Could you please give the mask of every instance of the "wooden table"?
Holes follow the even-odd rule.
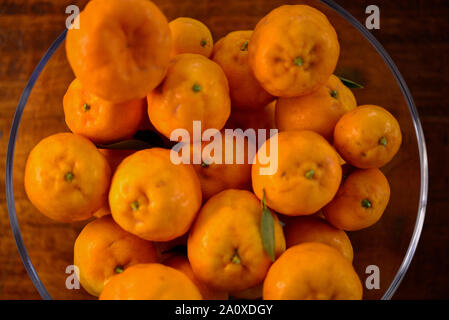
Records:
[[[419,111],[426,138],[429,156],[430,172],[429,201],[426,220],[420,244],[409,270],[394,298],[428,299],[449,298],[448,274],[449,264],[449,214],[449,199],[447,190],[449,186],[449,132],[449,95],[442,92],[449,87],[449,19],[449,3],[445,0],[383,1],[376,2],[381,12],[381,29],[372,31],[389,53],[398,66],[411,90]],[[12,118],[21,93],[34,68],[50,44],[63,30],[66,18],[65,9],[69,4],[77,4],[82,8],[86,1],[50,0],[45,1],[31,0],[0,0],[0,157],[0,178],[4,181],[6,149]],[[23,177],[23,163],[31,147],[40,139],[33,133],[46,134],[67,130],[63,121],[60,98],[72,77],[62,49],[57,52],[52,66],[53,74],[44,73],[40,84],[34,91],[24,117],[27,126],[20,131],[20,146],[16,151],[15,169],[18,173],[17,182]],[[70,227],[52,222],[36,213],[26,198],[20,182],[16,187],[16,204],[24,239],[43,280],[54,293],[62,285],[53,281],[52,266],[57,265],[60,269],[70,258],[72,253],[67,243],[71,243],[83,224],[77,224]],[[232,29],[250,28],[269,10],[285,1],[214,0],[176,1],[171,2],[159,0],[156,2],[170,19],[186,14],[204,21],[211,28],[216,40]],[[40,298],[25,270],[18,254],[10,228],[5,198],[4,184],[0,184],[0,299],[36,299]],[[392,97],[395,93],[390,90],[392,79],[385,78],[385,88],[381,87],[383,73],[370,66],[370,54],[356,48],[357,41],[352,44],[345,30],[339,30],[340,38],[345,44],[340,71],[377,85],[376,91],[370,90],[356,93],[359,102],[375,101],[393,103]],[[366,18],[365,9],[371,1],[339,0],[340,4],[363,23]],[[399,196],[394,206],[407,205],[408,199]],[[395,167],[395,172],[401,172],[397,179],[407,179],[407,173]],[[396,163],[407,160],[407,155],[400,155]],[[417,170],[417,164],[410,164],[409,170]],[[44,229],[47,236],[39,237],[39,231]],[[60,297],[71,297],[67,292],[61,292]],[[357,244],[360,237],[357,233],[353,238]],[[393,165],[385,170],[393,174]],[[84,293],[77,298],[88,297]],[[353,70],[344,66],[354,66]],[[400,245],[401,251],[406,243]]]

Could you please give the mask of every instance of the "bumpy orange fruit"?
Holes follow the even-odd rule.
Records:
[[[249,191],[228,189],[219,193],[208,200],[201,210],[190,232],[188,242],[188,257],[195,275],[202,281],[215,289],[225,291],[240,291],[258,285],[264,278],[268,269],[272,262],[263,245],[261,231],[262,206],[259,200]],[[275,255],[279,256],[285,249],[285,241],[282,228],[275,214],[272,213],[274,223]]]
[[[149,264],[138,264],[130,267],[123,272],[112,277],[106,284],[100,296],[100,300],[201,300],[202,297],[198,289],[190,279],[182,272],[167,266],[155,263]]]
[[[159,241],[168,241],[178,237],[187,232],[201,206],[201,187],[196,174],[192,166],[183,164],[176,165],[171,162],[169,150],[156,148],[139,151],[126,158],[118,167],[113,177],[109,194],[109,204],[113,218],[122,228],[146,240]]]
[[[28,157],[24,174],[25,189],[29,199],[39,211],[54,220],[64,222],[70,222],[88,219],[105,204],[110,181],[111,170],[106,160],[93,143],[81,136],[70,133],[60,133],[48,137],[42,140],[33,148]]]
[[[310,131],[284,131],[270,138],[259,150],[252,168],[252,183],[253,189],[258,198],[262,199],[265,193],[267,205],[278,212],[289,216],[309,215],[315,213],[332,200],[340,185],[342,175],[342,171],[338,154],[326,140],[317,133]],[[268,161],[264,158],[268,155]]]
[[[360,169],[351,173],[346,179],[334,198],[323,210],[327,220],[333,225],[340,229],[351,231],[359,230],[370,226],[377,222],[383,214],[388,204],[390,196],[390,189],[388,181],[382,172],[378,169],[373,169],[361,170]]]
[[[336,125],[334,133],[334,144],[340,155],[350,164],[361,169],[378,168],[383,166],[391,160],[399,150],[402,140],[402,136],[399,124],[393,115],[385,109],[381,107],[373,105],[363,105],[347,113],[340,119]]]
[[[290,248],[274,263],[270,269],[264,282],[263,297],[266,300],[361,300],[363,291],[361,282],[351,263],[337,250],[327,245],[321,243],[311,242],[297,245]]]
[[[224,126],[230,114],[231,109],[228,83],[225,74],[219,65],[203,56],[198,54],[185,54],[176,55],[172,60],[166,77],[160,86],[148,95],[148,115],[155,128],[169,139],[176,129],[186,129],[191,139],[195,139],[193,132],[193,121],[201,121],[201,133],[210,128],[221,130]]]
[[[74,263],[79,269],[79,279],[84,289],[93,295],[99,296],[106,282],[113,276],[124,271],[130,266],[141,263],[151,263],[157,261],[157,256],[155,248],[151,242],[141,239],[125,231],[118,226],[109,215],[91,222],[85,226],[75,241],[74,252]]]
[[[165,75],[169,63],[171,47],[171,36],[166,17],[154,3],[148,0],[91,0],[79,16],[79,28],[69,29],[66,40],[66,51],[68,60],[76,76],[88,91],[106,100],[113,102],[122,102],[144,97],[161,82]]]
[[[310,6],[302,5],[283,5],[273,10],[257,24],[249,43],[249,64],[256,78],[266,90],[274,96],[285,97],[293,97],[308,94],[323,86],[333,72],[338,60],[340,49],[336,32],[324,14]]]

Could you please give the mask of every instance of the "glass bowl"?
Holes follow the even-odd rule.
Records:
[[[325,13],[337,31],[341,46],[341,55],[335,74],[363,83],[366,88],[353,90],[359,104],[376,104],[386,107],[399,121],[403,135],[403,143],[399,152],[389,164],[382,168],[391,184],[391,200],[380,222],[367,229],[349,233],[355,252],[354,266],[364,284],[370,274],[366,267],[376,265],[380,272],[380,288],[368,290],[364,285],[364,299],[390,299],[398,287],[406,272],[417,246],[424,220],[428,185],[427,160],[424,137],[416,108],[410,93],[399,71],[385,50],[366,28],[347,12],[331,0],[315,1],[300,1],[312,5]],[[67,277],[66,268],[73,264],[73,246],[76,238],[85,223],[65,224],[54,222],[38,212],[29,201],[25,193],[23,182],[26,159],[30,151],[42,138],[58,132],[69,131],[64,122],[62,99],[67,87],[74,77],[65,56],[64,40],[66,35],[66,30],[52,44],[34,71],[21,97],[14,118],[8,143],[6,171],[6,194],[11,226],[18,249],[26,269],[40,295],[45,299],[92,299],[83,289],[67,289],[66,284]],[[253,29],[258,20],[274,8],[286,3],[285,1],[233,1],[233,6],[223,6],[215,1],[207,1],[200,6],[192,1],[179,2],[155,0],[169,20],[181,16],[188,16],[199,19],[209,26],[216,40],[231,31]],[[291,4],[299,2],[286,1]]]

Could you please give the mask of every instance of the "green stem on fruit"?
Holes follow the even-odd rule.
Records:
[[[139,206],[139,202],[136,200],[134,201],[130,204],[130,205],[131,208],[134,212],[138,210]]]
[[[302,57],[299,57],[299,56],[295,58],[293,62],[294,64],[298,66],[302,66],[303,65],[303,61]]]
[[[311,170],[309,170],[305,173],[305,177],[308,179],[312,179],[314,176],[315,172],[312,168]]]
[[[114,268],[115,273],[122,273],[124,270],[122,266],[116,266],[115,270]]]
[[[64,177],[64,178],[67,182],[71,182],[73,180],[74,176],[75,175],[71,172],[67,172]]]
[[[241,264],[241,260],[238,254],[237,250],[235,250],[235,252],[233,256],[232,257],[231,261],[232,263],[240,265]]]
[[[201,167],[206,168],[210,167],[209,166],[209,164],[203,161],[201,164]]]
[[[195,83],[192,87],[192,90],[195,92],[200,92],[201,90],[201,86],[199,84]]]
[[[362,207],[367,208],[371,208],[372,206],[372,205],[371,201],[367,199],[363,199],[361,202]]]
[[[248,51],[248,49],[249,41],[245,41],[241,46],[241,51]]]

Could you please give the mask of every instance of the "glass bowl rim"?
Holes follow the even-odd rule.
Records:
[[[402,262],[393,280],[381,299],[386,300],[391,299],[404,277],[410,264],[416,250],[420,237],[423,226],[426,210],[428,191],[428,164],[426,146],[423,130],[419,118],[418,112],[409,89],[397,67],[387,52],[377,39],[356,19],[348,12],[332,0],[318,0],[337,12],[337,13],[359,31],[369,42],[383,59],[393,74],[407,103],[413,122],[418,145],[420,164],[420,195],[416,221],[410,242]],[[51,300],[52,298],[40,279],[32,263],[22,237],[16,212],[13,188],[13,170],[14,150],[21,118],[29,96],[37,79],[50,58],[59,47],[66,37],[67,29],[65,29],[50,46],[34,70],[22,94],[15,112],[9,136],[6,161],[5,187],[6,195],[6,199],[11,227],[15,242],[25,268],[35,287],[43,299],[47,300]]]

